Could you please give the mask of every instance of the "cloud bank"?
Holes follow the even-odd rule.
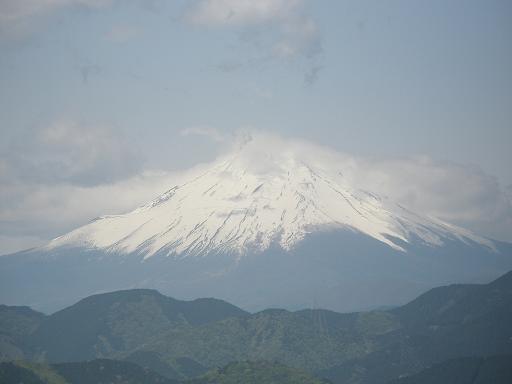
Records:
[[[469,229],[479,234],[501,240],[512,241],[512,201],[506,190],[495,177],[487,174],[477,167],[448,162],[436,161],[427,157],[414,157],[412,158],[378,159],[359,159],[353,175],[355,182],[363,188],[376,191],[381,194],[386,195],[416,212],[426,214]]]
[[[84,125],[75,121],[61,120],[42,128],[24,131],[14,139],[0,155],[0,176],[3,180],[12,181],[24,181],[37,182],[43,184],[65,182],[80,185],[96,185],[112,182],[140,172],[144,162],[143,156],[139,153],[134,145],[121,137],[109,127],[105,126]]]

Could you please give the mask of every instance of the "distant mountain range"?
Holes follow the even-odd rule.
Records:
[[[359,188],[335,155],[317,148],[314,157],[308,154],[308,149],[294,146],[266,150],[261,138],[256,137],[231,153],[191,175],[188,181],[175,186],[153,200],[126,214],[103,216],[38,248],[0,258],[0,301],[13,305],[24,304],[50,313],[92,294],[122,289],[151,288],[172,296],[187,299],[209,295],[224,299],[251,311],[272,307],[298,308],[318,307],[341,311],[350,311],[402,304],[433,287],[454,282],[482,282],[491,280],[512,267],[512,245],[490,240],[436,219],[415,213],[377,193]]]
[[[410,383],[443,382],[467,384],[485,382],[510,383],[512,359],[512,271],[490,283],[482,285],[452,285],[433,289],[407,304],[390,310],[343,314],[325,310],[304,310],[293,312],[277,309],[270,309],[251,314],[221,300],[201,299],[188,302],[172,299],[152,290],[130,290],[91,296],[63,310],[47,316],[25,307],[0,306],[0,350],[3,361],[37,361],[62,376],[63,367],[70,367],[71,372],[83,372],[83,361],[98,359],[114,359],[125,363],[96,362],[86,364],[106,364],[111,371],[135,369],[154,378],[145,382],[151,383],[160,378],[178,381],[195,379],[194,383],[233,383],[233,377],[268,375],[266,380],[271,380],[271,373],[283,378],[283,383],[292,382],[317,383],[312,375],[338,384],[359,383]],[[18,374],[18,368],[34,363],[13,363],[0,365],[0,374]],[[304,381],[286,381],[288,377],[302,377]],[[75,361],[75,366],[62,364]]]

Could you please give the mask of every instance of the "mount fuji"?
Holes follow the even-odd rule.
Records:
[[[490,240],[453,225],[414,212],[376,192],[359,188],[345,173],[345,165],[330,151],[308,153],[308,146],[296,145],[266,146],[261,136],[242,142],[236,149],[190,176],[189,180],[174,186],[153,200],[125,214],[104,216],[57,238],[42,247],[0,258],[0,300],[7,303],[24,304],[47,311],[59,308],[87,295],[104,291],[140,287],[155,288],[173,296],[183,298],[213,296],[225,299],[250,310],[276,306],[291,308],[319,306],[341,311],[357,310],[402,303],[435,286],[455,282],[489,281],[512,267],[512,248],[510,244]]]

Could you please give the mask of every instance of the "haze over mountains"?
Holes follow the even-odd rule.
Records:
[[[104,216],[53,240],[46,246],[0,258],[1,301],[11,304],[27,304],[42,310],[55,310],[93,293],[130,288],[153,288],[180,298],[192,298],[210,295],[226,299],[246,309],[256,310],[275,306],[289,308],[320,307],[346,311],[404,303],[427,289],[446,283],[487,281],[512,267],[512,245],[485,238],[439,220],[416,213],[378,193],[360,188],[355,181],[353,166],[337,153],[301,143],[283,141],[281,146],[265,145],[265,136],[255,135],[244,140],[233,151],[151,201],[126,214]]]

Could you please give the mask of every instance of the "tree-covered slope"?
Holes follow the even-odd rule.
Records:
[[[28,348],[26,344],[27,337],[39,326],[45,315],[23,306],[12,306],[0,305],[0,361],[26,358],[25,354]]]
[[[379,380],[387,379],[417,372],[431,365],[450,359],[466,356],[484,356],[512,353],[512,273],[510,272],[493,282],[483,285],[455,285],[433,289],[406,305],[388,312],[401,324],[398,328],[377,338],[374,342],[379,346],[364,357],[346,361],[322,371],[321,374],[336,382],[353,383],[373,383]]]
[[[101,357],[112,357],[124,352],[129,352],[144,344],[155,342],[170,329],[179,329],[180,327],[197,326],[234,316],[247,316],[246,312],[226,302],[215,299],[200,299],[188,302],[172,299],[153,290],[127,290],[91,296],[65,309],[45,318],[29,340],[39,354],[50,361],[76,361]]]
[[[455,285],[433,289],[410,303],[393,311],[398,317],[403,327],[403,331],[409,336],[411,346],[415,348],[423,359],[435,362],[466,355],[483,355],[500,354],[512,352],[512,271],[487,285]]]
[[[293,312],[282,310],[268,310],[245,317],[235,317],[193,328],[173,329],[164,334],[154,343],[144,346],[144,349],[157,351],[165,356],[189,356],[205,366],[222,366],[232,361],[269,359],[276,360],[288,365],[307,369],[312,371],[335,364],[340,361],[361,357],[379,346],[375,343],[375,338],[396,328],[398,324],[392,315],[382,312],[343,314],[321,310],[308,310]]]

